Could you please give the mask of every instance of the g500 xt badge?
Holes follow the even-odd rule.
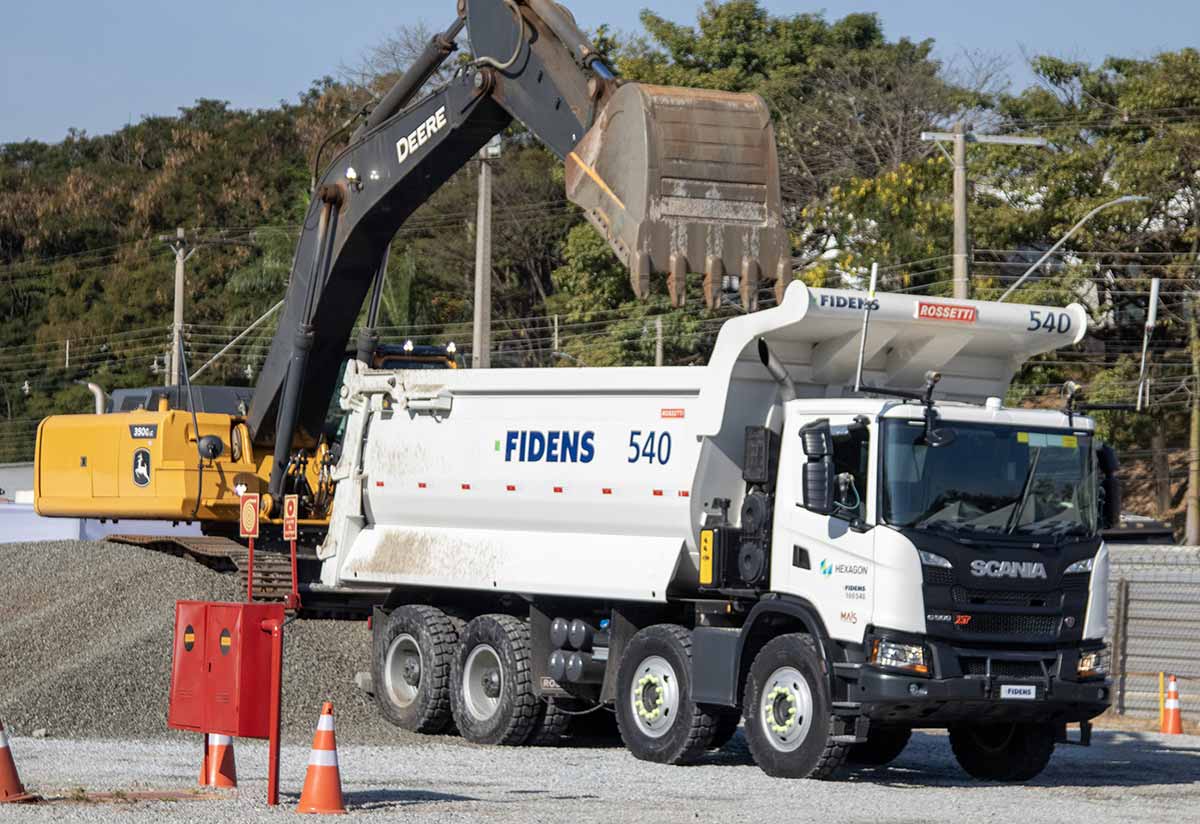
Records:
[[[140,487],[145,487],[149,485],[151,478],[151,458],[149,450],[144,448],[136,449],[133,455],[132,475],[134,484]]]

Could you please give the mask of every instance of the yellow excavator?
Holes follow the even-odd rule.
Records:
[[[580,30],[569,12],[553,0],[458,0],[456,17],[379,102],[318,180],[294,258],[282,316],[248,410],[197,408],[187,387],[158,395],[142,409],[99,415],[58,415],[43,420],[37,435],[35,489],[37,512],[43,516],[198,521],[207,534],[236,537],[240,494],[261,493],[264,531],[279,530],[283,495],[299,495],[301,531],[316,543],[328,522],[333,499],[331,473],[340,449],[336,430],[326,420],[356,318],[370,295],[366,326],[359,330],[355,358],[372,365],[379,345],[376,322],[389,245],[408,217],[492,138],[516,120],[565,162],[567,194],[628,267],[636,295],[647,296],[653,275],[665,273],[671,300],[682,305],[688,273],[704,274],[704,301],[714,306],[730,282],[736,283],[747,310],[764,284],[790,280],[789,242],[782,220],[775,139],[767,107],[757,96],[623,82]],[[432,75],[452,56],[465,29],[470,53],[446,84],[422,95]]]

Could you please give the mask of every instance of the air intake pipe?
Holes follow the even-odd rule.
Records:
[[[795,386],[785,367],[772,351],[764,338],[760,337],[757,342],[759,358],[763,365],[772,377],[778,383],[782,402],[786,403],[797,398]]]

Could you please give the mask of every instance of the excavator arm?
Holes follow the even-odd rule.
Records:
[[[755,96],[621,84],[563,7],[551,0],[459,0],[458,17],[387,94],[346,149],[329,166],[318,184],[295,256],[283,315],[264,366],[248,417],[253,441],[275,446],[269,493],[279,501],[294,448],[313,444],[321,429],[352,327],[373,283],[380,283],[389,245],[406,219],[515,118],[567,164],[567,191],[630,269],[635,293],[645,296],[652,273],[667,272],[672,299],[682,304],[687,272],[704,271],[707,303],[718,301],[724,275],[735,275],[751,309],[761,280],[775,280],[788,269],[788,243],[780,216],[778,176],[773,133],[764,103]],[[453,51],[453,40],[466,27],[473,59],[446,85],[412,104],[428,77]],[[369,351],[370,329],[362,344]]]

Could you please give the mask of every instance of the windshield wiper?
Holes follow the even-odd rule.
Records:
[[[1020,514],[1024,508],[1031,490],[1033,481],[1042,452],[1041,448],[1036,448],[1035,452],[1024,481],[1021,494],[1015,508],[1006,523],[1005,528],[1006,534],[1012,534],[1020,518]]]

